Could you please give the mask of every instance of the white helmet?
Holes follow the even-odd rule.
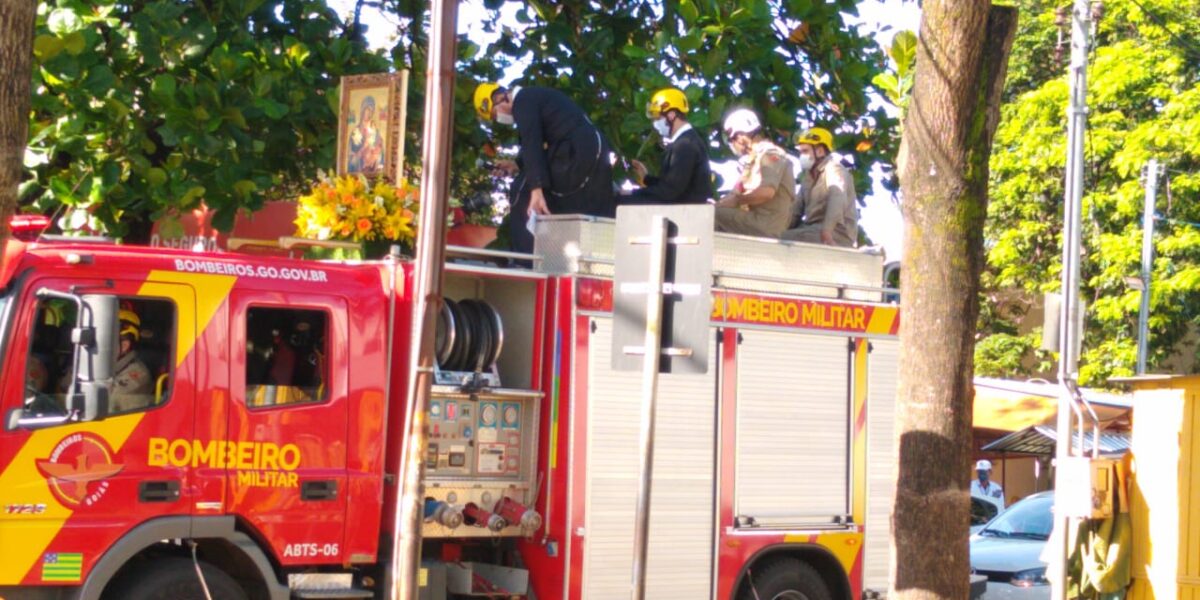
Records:
[[[987,459],[977,461],[975,466],[975,470],[983,470],[990,471],[993,469],[992,464]]]
[[[752,134],[761,129],[761,124],[756,114],[752,111],[748,109],[737,109],[730,113],[726,118],[724,122],[724,132],[727,137],[731,137],[736,134]]]

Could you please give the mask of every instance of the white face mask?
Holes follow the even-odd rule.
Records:
[[[495,119],[497,123],[504,125],[513,125],[514,121],[513,115],[509,113],[500,113],[498,112]]]
[[[658,134],[664,138],[670,137],[670,126],[665,117],[661,117],[653,121],[653,127]]]
[[[815,159],[812,154],[805,153],[799,156],[799,160],[800,166],[803,172],[809,171],[812,167],[815,161]]]

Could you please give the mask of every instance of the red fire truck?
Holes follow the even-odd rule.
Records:
[[[403,440],[406,372],[413,320],[412,263],[400,258],[357,262],[311,261],[46,239],[31,243],[9,241],[0,275],[0,598],[218,599],[383,597],[392,562]],[[708,373],[663,375],[659,384],[646,595],[658,599],[858,599],[886,587],[894,457],[892,422],[898,353],[898,306],[880,285],[882,259],[868,252],[716,234]],[[485,254],[461,251],[446,265],[433,392],[425,411],[428,445],[424,460],[421,598],[476,597],[570,600],[628,598],[633,550],[639,395],[637,376],[611,369],[613,222],[565,215],[539,221],[536,268],[500,268]]]

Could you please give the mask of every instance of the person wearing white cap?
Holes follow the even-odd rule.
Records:
[[[1001,486],[994,482],[990,481],[990,476],[992,469],[992,464],[987,460],[979,460],[975,466],[977,475],[977,479],[972,480],[970,488],[971,496],[980,498],[989,501],[995,505],[1002,511],[1005,507],[1005,500],[1004,493]]]
[[[792,166],[784,150],[767,139],[762,133],[761,123],[755,113],[746,109],[738,109],[729,114],[724,121],[724,130],[728,143],[744,164],[739,180],[732,191],[717,202],[715,212],[715,227],[717,231],[754,236],[777,238],[788,227],[794,196],[795,181]]]

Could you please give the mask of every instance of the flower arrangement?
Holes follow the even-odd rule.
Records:
[[[320,171],[317,181],[308,194],[298,197],[296,223],[299,236],[324,240],[333,239],[367,243],[378,242],[394,242],[410,248],[415,240],[415,219],[418,208],[418,188],[403,181],[396,187],[381,179],[372,182],[361,175],[347,175],[331,177]]]

